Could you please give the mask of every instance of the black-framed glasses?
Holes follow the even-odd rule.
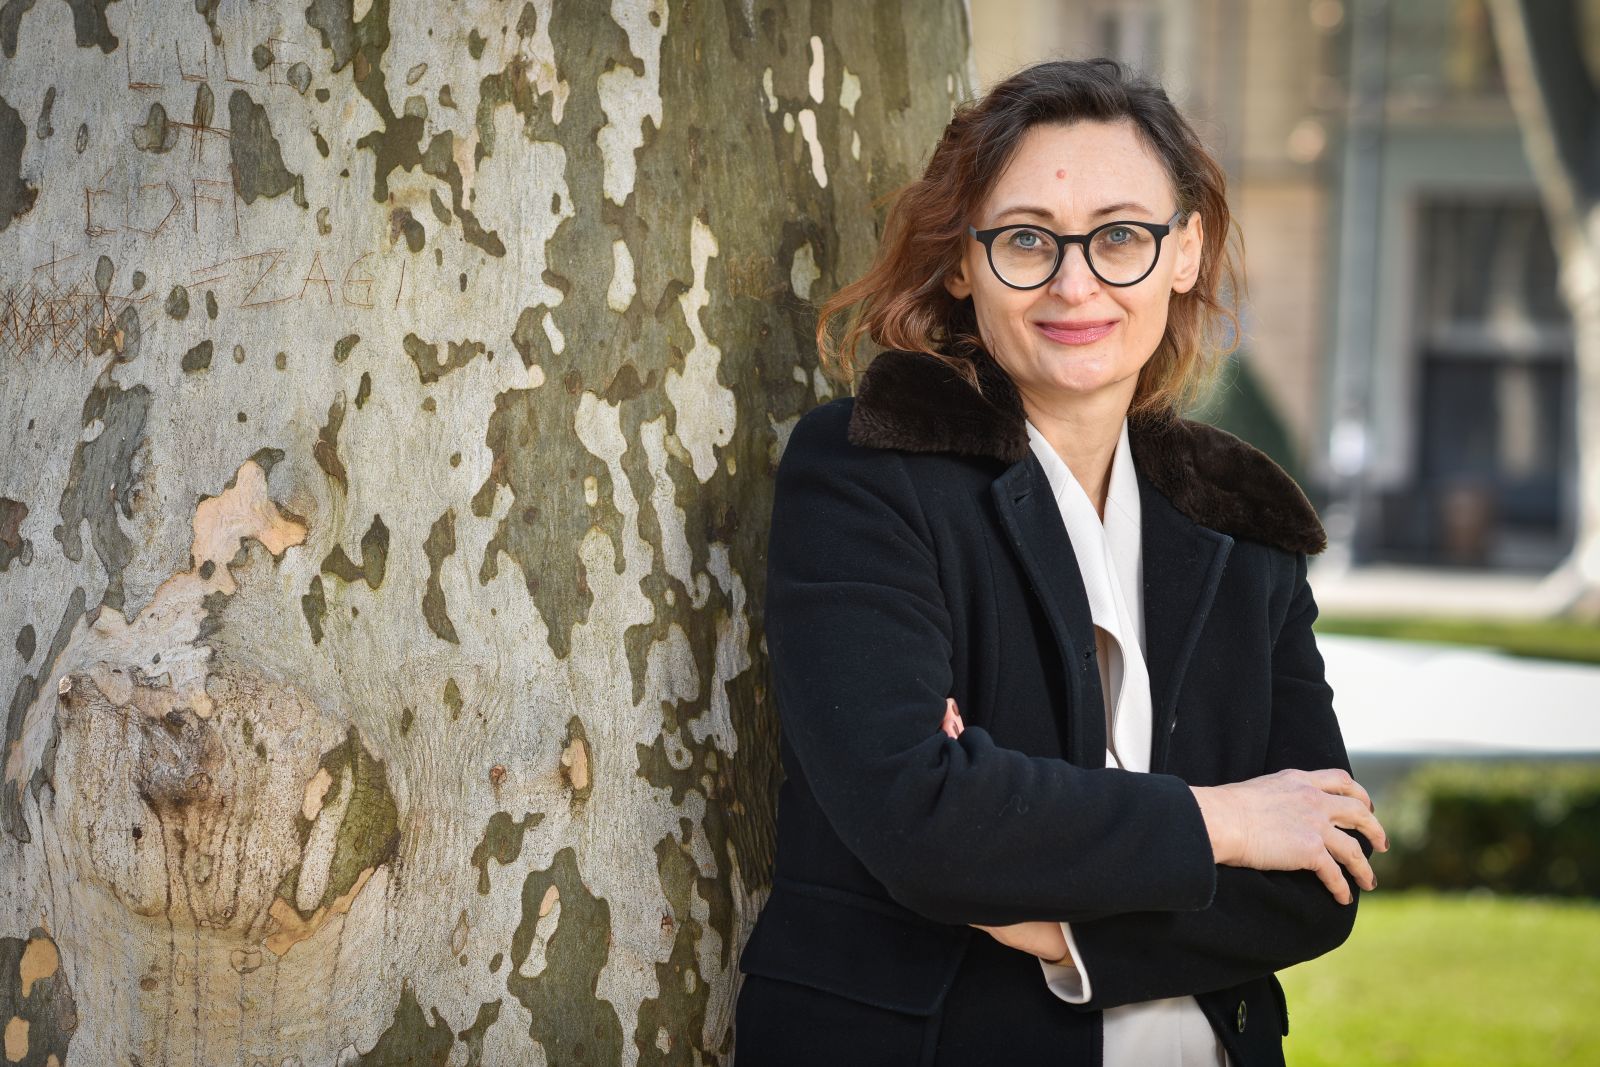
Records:
[[[1139,283],[1153,270],[1159,257],[1162,240],[1184,213],[1181,208],[1163,224],[1124,220],[1107,222],[1084,234],[1057,234],[1037,225],[1013,224],[980,231],[969,225],[969,233],[985,246],[991,269],[1001,282],[1014,289],[1029,290],[1045,285],[1056,275],[1070,244],[1081,244],[1088,267],[1102,283],[1120,287]]]

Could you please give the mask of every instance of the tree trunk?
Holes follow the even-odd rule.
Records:
[[[1600,61],[1600,7],[1591,0],[1490,0],[1495,33],[1510,94],[1556,244],[1563,297],[1573,320],[1576,344],[1578,468],[1576,543],[1571,558],[1561,570],[1571,584],[1571,601],[1576,614],[1600,619],[1600,88],[1595,64]],[[1586,18],[1581,10],[1586,1],[1590,10]]]
[[[7,1063],[185,1065],[729,1063],[737,952],[769,880],[777,758],[760,625],[771,475],[794,419],[831,392],[816,370],[809,302],[862,270],[876,242],[874,199],[916,172],[969,80],[961,0],[901,4],[613,2],[419,5],[343,0],[218,5],[8,1],[0,9],[0,614],[6,728],[0,796],[0,1017]]]

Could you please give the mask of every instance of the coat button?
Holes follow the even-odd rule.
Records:
[[[1236,1027],[1239,1032],[1244,1032],[1246,1028],[1246,1019],[1247,1013],[1245,1000],[1241,1000],[1238,1005],[1236,1015]]]

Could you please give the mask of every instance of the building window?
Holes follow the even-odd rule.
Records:
[[[1542,210],[1536,203],[1441,197],[1425,201],[1420,214],[1416,351],[1418,359],[1417,460],[1414,483],[1386,506],[1386,536],[1391,552],[1454,564],[1543,569],[1553,565],[1571,548],[1576,446],[1573,330],[1558,290],[1557,262]]]

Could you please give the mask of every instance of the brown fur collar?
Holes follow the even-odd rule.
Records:
[[[1268,456],[1231,434],[1210,425],[1181,418],[1164,422],[1135,421],[1130,427],[1130,444],[1137,471],[1183,514],[1198,524],[1232,535],[1314,555],[1326,547],[1326,535],[1314,509],[1295,481]],[[1031,454],[1020,396],[1006,373],[984,352],[963,355],[974,363],[983,392],[981,396],[951,369],[925,355],[893,350],[877,355],[859,382],[849,428],[849,439],[857,445],[920,452],[947,452],[990,457],[1014,464]]]

